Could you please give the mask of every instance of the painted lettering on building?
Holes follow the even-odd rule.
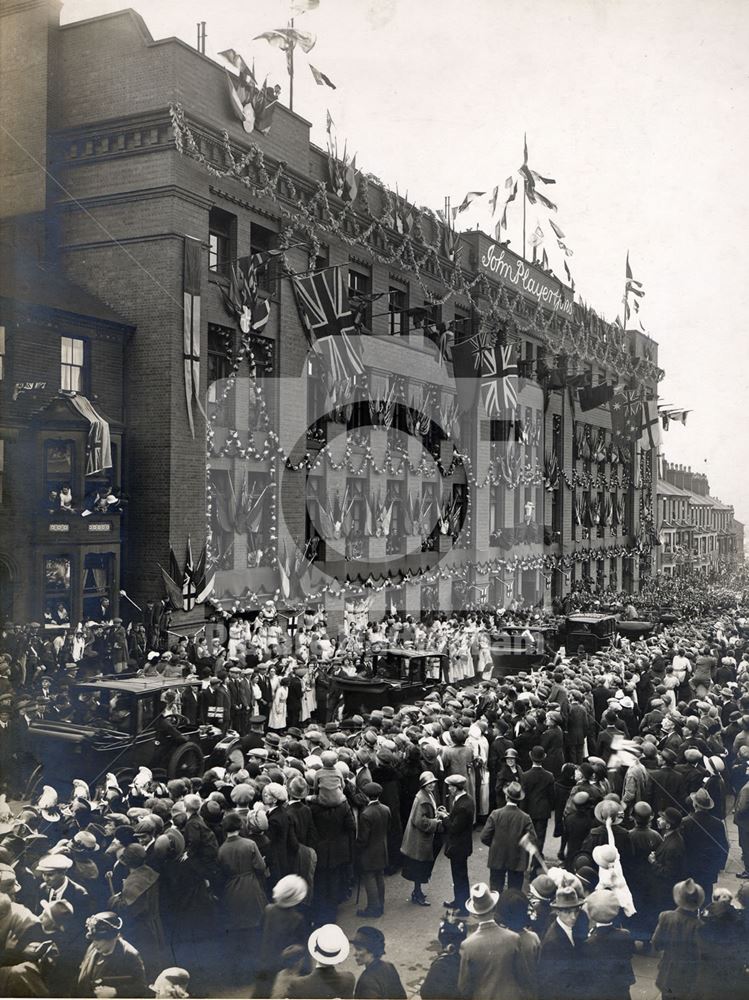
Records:
[[[555,311],[560,311],[571,316],[573,312],[573,299],[565,296],[560,287],[556,287],[536,270],[519,258],[508,256],[505,250],[491,244],[481,259],[482,266],[501,281],[510,284],[535,300]]]

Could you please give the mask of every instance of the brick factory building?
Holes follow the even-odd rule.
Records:
[[[1,290],[3,519],[0,529],[0,579],[5,617],[50,619],[63,603],[72,621],[92,614],[105,596],[116,613],[121,588],[141,607],[166,597],[160,566],[169,567],[171,545],[181,562],[189,540],[196,559],[205,541],[218,568],[212,596],[224,609],[256,607],[269,595],[320,593],[333,612],[359,607],[374,616],[391,605],[411,611],[523,600],[548,604],[579,584],[635,592],[654,568],[656,478],[653,451],[615,444],[608,405],[581,411],[575,389],[611,383],[657,399],[657,345],[643,334],[617,329],[575,304],[571,288],[477,230],[455,235],[429,211],[417,209],[360,174],[357,194],[347,201],[331,189],[329,154],[311,143],[309,122],[278,105],[269,134],[247,133],[232,111],[225,68],[175,38],[154,41],[140,16],[130,10],[60,26],[57,3],[1,1],[2,120],[14,139],[2,138],[0,176],[3,252],[14,260]],[[364,367],[354,398],[332,399],[322,386],[297,309],[289,274],[337,268],[362,305]],[[443,334],[459,342],[489,330],[511,349],[519,370],[517,399],[502,419],[489,420],[478,395],[474,410],[455,419],[455,373],[438,346]],[[281,248],[260,273],[259,298],[271,306],[261,332],[243,332],[228,306],[232,263]],[[87,463],[99,466],[102,427],[111,435],[111,465],[86,474]],[[187,282],[185,261],[198,241],[200,265]],[[59,495],[70,482],[73,508]],[[185,341],[187,293],[192,323]],[[413,509],[429,512],[419,527]],[[21,555],[18,539],[33,541]]]

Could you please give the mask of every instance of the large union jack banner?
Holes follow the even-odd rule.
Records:
[[[322,357],[329,377],[334,382],[352,378],[365,372],[360,354],[348,335],[356,332],[348,300],[348,295],[341,267],[333,267],[300,277],[292,276],[292,284],[300,316],[310,344]]]
[[[481,390],[487,416],[491,418],[497,418],[504,412],[515,409],[518,402],[518,368],[514,358],[514,348],[495,344],[496,345],[482,349],[480,358]]]

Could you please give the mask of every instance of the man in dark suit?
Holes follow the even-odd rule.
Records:
[[[75,925],[81,931],[85,920],[91,914],[92,902],[87,890],[70,877],[73,866],[73,859],[63,854],[43,856],[35,866],[43,881],[39,899],[44,902],[65,901],[73,906]]]
[[[687,795],[686,790],[686,783],[684,777],[676,768],[677,754],[672,750],[664,748],[661,752],[662,766],[650,773],[653,799],[652,804],[655,814],[660,815],[668,808],[677,808],[684,813]]]
[[[367,917],[381,917],[384,913],[384,871],[388,866],[388,836],[391,820],[391,810],[379,801],[382,793],[382,786],[374,782],[368,782],[362,789],[368,800],[367,804],[359,813],[356,845],[358,863],[367,897],[367,908],[357,910],[357,915]]]
[[[584,907],[592,927],[590,934],[580,945],[580,952],[583,968],[581,975],[582,988],[581,995],[596,1000],[604,997],[608,1000],[630,1000],[630,989],[635,980],[632,968],[632,959],[634,951],[634,943],[629,931],[612,925],[621,910],[615,893],[601,889],[591,894],[585,902]]]
[[[570,691],[570,706],[565,728],[564,738],[566,758],[570,762],[578,764],[582,762],[585,739],[593,736],[593,721],[589,715],[587,710],[582,702],[582,695],[577,691]]]
[[[315,967],[309,975],[295,976],[288,982],[287,993],[288,998],[328,998],[335,997],[344,1000],[354,997],[355,981],[354,974],[347,971],[338,971],[335,967],[347,959],[350,948],[349,941],[341,928],[334,924],[326,924],[313,931],[308,940],[308,950],[315,963]]]
[[[549,818],[554,811],[555,799],[554,794],[555,782],[554,775],[543,767],[543,762],[546,757],[546,751],[540,746],[534,746],[531,751],[531,757],[532,765],[530,770],[523,772],[521,781],[525,796],[524,808],[532,820],[539,852],[542,858]]]
[[[575,942],[573,931],[583,903],[572,885],[558,889],[551,907],[556,917],[547,930],[541,945],[538,962],[538,1000],[578,1000],[580,993],[580,978],[582,967],[580,950]]]
[[[289,676],[289,681],[287,699],[287,726],[292,727],[298,727],[301,718],[303,691],[303,687],[301,679],[295,670]]]
[[[449,813],[444,809],[440,810],[441,823],[446,833],[444,849],[446,858],[450,861],[453,886],[453,900],[443,904],[448,907],[456,908],[462,913],[466,913],[465,905],[469,895],[468,858],[472,853],[473,847],[472,837],[475,802],[466,792],[467,780],[464,775],[454,774],[445,778],[445,787],[449,789],[450,799]]]
[[[528,862],[528,853],[520,842],[523,837],[528,836],[535,842],[534,828],[530,816],[519,808],[519,804],[524,798],[524,792],[519,782],[512,782],[505,788],[506,805],[493,811],[488,817],[481,835],[481,842],[489,846],[488,866],[490,870],[490,884],[492,889],[504,891],[506,881],[508,888],[522,889],[524,873]]]
[[[500,997],[510,1000],[519,1000],[523,997],[533,995],[520,951],[520,940],[518,934],[498,924],[494,916],[500,893],[490,890],[486,883],[477,883],[472,887],[470,899],[467,904],[467,910],[479,920],[476,930],[467,937],[460,948],[460,965],[457,995],[469,1000],[493,1000]]]

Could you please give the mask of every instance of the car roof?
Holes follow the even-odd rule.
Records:
[[[431,656],[442,656],[447,654],[436,650],[414,650],[404,649],[397,647],[383,647],[372,654],[374,655],[393,654],[408,658]]]
[[[182,688],[196,685],[196,680],[189,681],[178,678],[166,678],[159,676],[155,677],[139,677],[103,679],[99,681],[78,683],[75,689],[84,690],[107,690],[137,694],[159,692],[172,688]]]
[[[575,614],[567,616],[570,621],[585,623],[597,623],[606,620],[611,620],[616,621],[616,615],[608,614]]]

